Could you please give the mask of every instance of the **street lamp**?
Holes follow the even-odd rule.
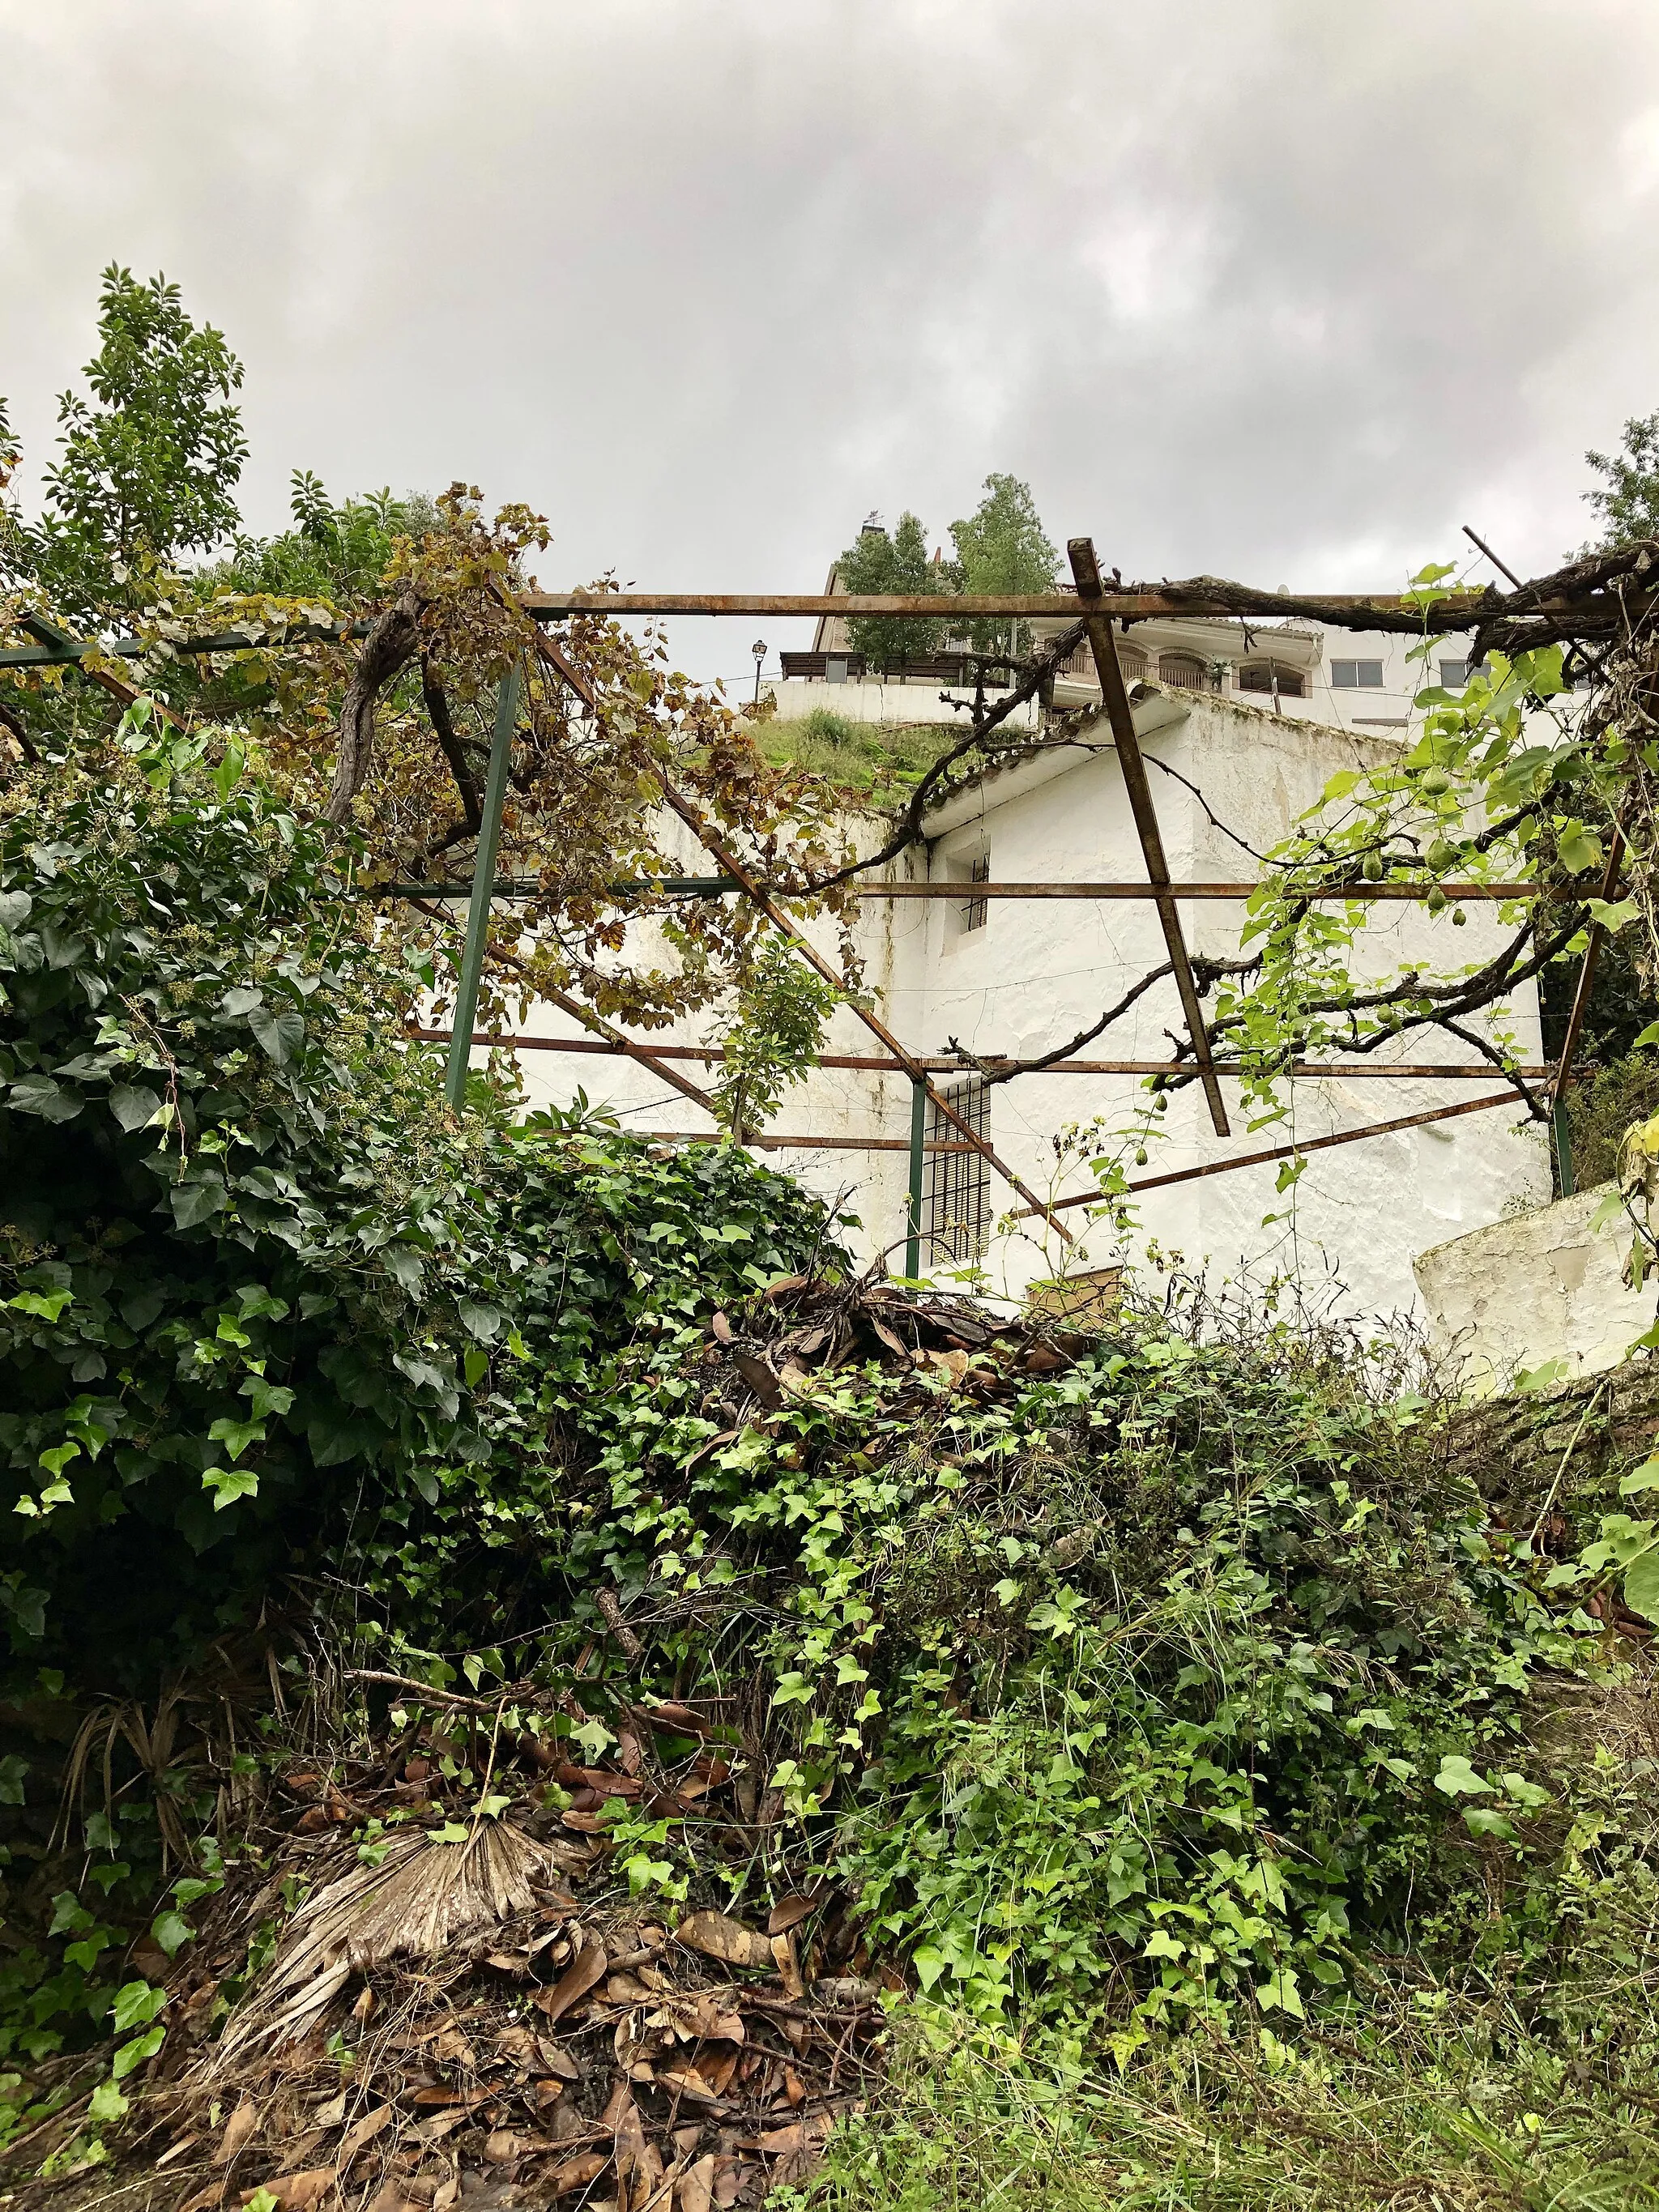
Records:
[[[765,641],[757,640],[751,647],[751,652],[756,665],[755,691],[754,696],[755,703],[758,706],[762,669],[768,648]]]

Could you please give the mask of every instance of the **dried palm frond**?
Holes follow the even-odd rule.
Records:
[[[261,2044],[290,2041],[303,2033],[352,1974],[400,1956],[428,1957],[477,1926],[499,1921],[534,1904],[536,1888],[551,1876],[552,1860],[544,1848],[510,1823],[479,1820],[461,1844],[438,1843],[422,1832],[399,1840],[377,1865],[356,1864],[305,1900],[295,1914],[289,1938],[260,1985],[242,2004],[217,2046],[214,2071]]]

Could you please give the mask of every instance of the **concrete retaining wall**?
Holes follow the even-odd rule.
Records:
[[[1631,1241],[1631,1227],[1622,1213],[1601,1229],[1591,1226],[1608,1192],[1606,1186],[1495,1223],[1424,1252],[1414,1261],[1415,1275],[1438,1343],[1462,1353],[1471,1388],[1489,1391],[1503,1389],[1516,1373],[1556,1359],[1567,1376],[1600,1372],[1616,1364],[1654,1320],[1656,1291],[1652,1277],[1641,1292],[1626,1288],[1621,1275]]]

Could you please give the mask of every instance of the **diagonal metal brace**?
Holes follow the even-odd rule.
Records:
[[[1068,556],[1122,775],[1151,884],[1160,893],[1168,893],[1171,882],[1145,763],[1134,728],[1109,617],[1088,612],[1088,602],[1103,597],[1102,582],[1092,539],[1079,537],[1068,542]],[[1231,1133],[1175,896],[1161,894],[1155,902],[1215,1132],[1224,1137]]]

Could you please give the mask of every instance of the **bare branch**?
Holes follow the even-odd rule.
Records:
[[[324,817],[337,824],[348,819],[353,801],[367,777],[373,754],[374,708],[380,695],[416,654],[419,641],[418,605],[412,592],[407,591],[375,621],[364,644],[346,691],[340,714],[338,756],[334,786]]]
[[[426,654],[421,654],[422,693],[437,740],[450,766],[462,802],[467,830],[476,833],[482,823],[482,801],[476,780],[453,725],[442,683]]]

